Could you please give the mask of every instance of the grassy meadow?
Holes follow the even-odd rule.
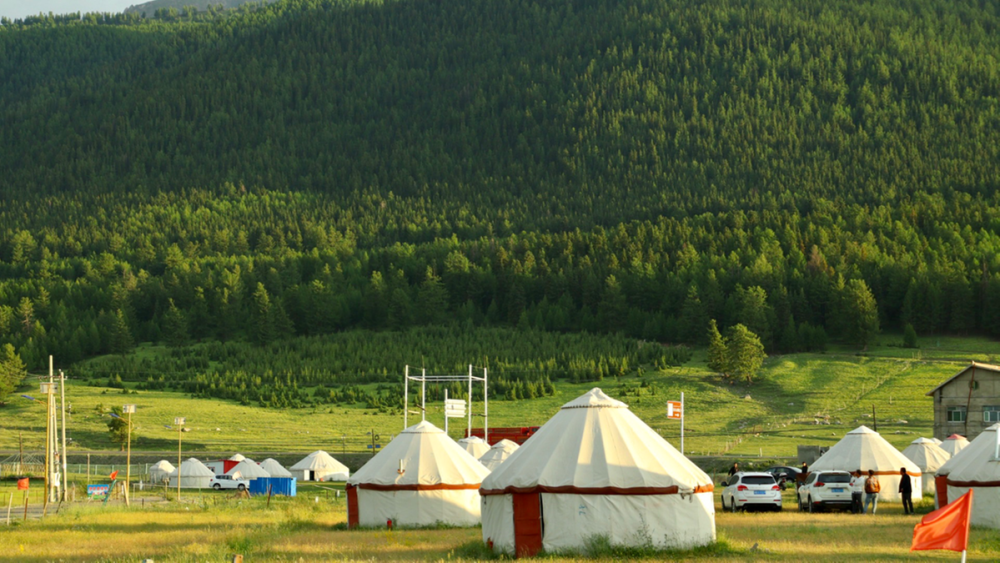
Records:
[[[304,486],[296,499],[274,498],[269,509],[264,498],[236,500],[226,493],[190,494],[182,502],[129,508],[82,503],[66,508],[57,516],[0,529],[0,560],[21,562],[74,561],[128,562],[149,558],[159,562],[230,561],[233,554],[245,555],[245,561],[414,560],[437,561],[494,559],[483,547],[479,528],[346,531],[346,502]],[[601,560],[644,559],[652,560],[773,561],[955,561],[957,555],[949,552],[908,552],[916,517],[902,515],[899,505],[882,504],[874,517],[841,513],[803,514],[793,509],[793,492],[787,491],[783,513],[716,513],[719,544],[698,550],[662,553],[644,550],[597,549],[593,552],[543,556],[546,561],[571,561],[585,557]],[[994,561],[1000,558],[1000,540],[994,530],[973,529],[968,561]],[[917,512],[930,511],[930,504],[925,501]]]
[[[692,360],[683,366],[658,371],[648,367],[641,374],[590,383],[555,382],[555,395],[522,401],[492,400],[489,405],[490,427],[541,425],[565,403],[595,386],[628,403],[640,417],[677,446],[680,424],[666,419],[664,402],[685,393],[687,410],[685,452],[691,455],[793,457],[798,444],[830,445],[859,424],[872,425],[872,410],[875,406],[879,432],[900,449],[917,437],[932,434],[933,405],[925,393],[973,360],[987,361],[1000,355],[1000,343],[976,338],[925,339],[917,351],[898,347],[899,335],[883,335],[880,343],[861,356],[854,350],[833,348],[824,354],[794,354],[770,357],[753,384],[725,380],[706,369],[704,350],[696,350]],[[364,451],[372,429],[385,441],[404,427],[402,418],[363,407],[326,405],[299,409],[269,409],[212,399],[196,399],[177,392],[146,391],[124,394],[120,390],[82,385],[69,380],[66,391],[72,410],[68,430],[72,450],[114,450],[105,426],[109,417],[97,413],[96,407],[136,403],[134,451],[176,451],[178,433],[171,427],[174,416],[186,416],[190,431],[183,434],[184,450],[196,456],[198,451],[304,452],[322,448],[331,452]],[[44,440],[44,406],[16,397],[3,411],[4,423],[0,428],[0,450],[17,450],[19,433],[26,449],[40,450]],[[442,406],[434,404],[428,406],[428,419],[443,427]],[[460,437],[466,421],[451,419],[451,435]],[[37,397],[34,383],[21,391]],[[483,419],[476,417],[473,426],[481,427]]]

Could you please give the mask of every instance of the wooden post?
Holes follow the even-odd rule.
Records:
[[[65,379],[64,372],[60,369],[60,390],[61,402],[60,404],[62,429],[61,427],[62,449],[62,496],[63,502],[67,500],[68,479],[67,470],[66,432],[65,397]]]
[[[272,495],[272,489],[273,485],[269,484],[268,487],[268,496],[267,501],[266,508],[269,508]]]
[[[26,492],[24,501],[24,515],[23,520],[26,521],[28,512],[28,506],[29,498],[27,492]]]
[[[10,516],[12,504],[13,494],[14,493],[10,493],[9,498],[7,513],[6,523],[9,527],[10,523]]]

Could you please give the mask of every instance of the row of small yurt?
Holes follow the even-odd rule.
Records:
[[[995,424],[984,431],[939,468],[936,476],[937,490],[936,504],[940,507],[962,496],[970,490],[974,490],[971,521],[971,525],[988,527],[996,529],[1000,528],[1000,424]]]
[[[898,491],[901,475],[901,469],[905,469],[912,482],[912,500],[922,499],[922,471],[916,464],[901,453],[877,433],[864,425],[849,432],[809,467],[809,471],[832,470],[841,470],[851,472],[860,469],[865,476],[872,469],[878,477],[881,487],[878,500],[891,501],[902,500]]]

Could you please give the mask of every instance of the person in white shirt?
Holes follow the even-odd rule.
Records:
[[[865,479],[862,476],[862,471],[859,469],[852,472],[852,478],[850,483],[852,504],[852,512],[859,514],[865,513],[865,509],[863,501]]]

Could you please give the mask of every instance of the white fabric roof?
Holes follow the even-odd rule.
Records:
[[[492,471],[511,455],[515,451],[519,448],[518,444],[507,439],[503,439],[495,444],[484,454],[478,460],[488,469]]]
[[[712,479],[630,411],[625,404],[609,397],[598,388],[568,403],[484,480],[482,489],[497,490],[509,487],[527,488],[536,486],[589,488],[612,487],[624,488],[677,486],[681,492],[712,484]]]
[[[180,469],[180,473],[181,477],[214,477],[215,473],[201,462],[195,458],[192,457],[182,462]],[[171,477],[176,477],[178,472],[176,467],[170,474]]]
[[[245,459],[229,470],[226,474],[228,475],[232,475],[238,472],[244,479],[251,479],[271,477],[271,474],[251,460]]]
[[[349,469],[324,451],[320,450],[311,453],[290,468],[292,470],[326,471],[337,473],[348,473]]]
[[[876,432],[864,426],[862,426],[844,435],[846,436],[832,447],[809,467],[809,471],[830,470],[841,470],[852,471],[860,469],[865,473],[869,470],[898,472],[904,466],[909,473],[922,474],[920,467],[897,450]]]
[[[947,475],[950,481],[1000,481],[1000,460],[996,460],[998,433],[1000,429],[1000,422],[985,430],[957,454],[938,469],[937,475]]]
[[[292,477],[292,474],[278,462],[272,458],[269,458],[260,463],[260,467],[269,473],[271,477]]]
[[[943,443],[939,446],[953,457],[960,451],[969,445],[971,443],[964,437],[957,434],[953,434],[945,439]]]
[[[476,436],[472,436],[458,440],[458,444],[466,450],[473,457],[477,459],[490,450],[490,445],[484,440]]]
[[[243,462],[246,459],[242,454],[238,453],[237,453],[228,459],[231,461]]]
[[[912,461],[926,474],[933,474],[946,462],[951,458],[950,454],[943,450],[931,440],[926,438],[919,438],[911,442],[910,446],[903,450],[902,454]]]
[[[487,469],[439,428],[426,420],[404,430],[349,479],[348,483],[352,485],[363,484],[396,485],[479,484],[488,473]],[[403,473],[399,472],[401,462]]]
[[[938,439],[935,437],[931,438],[931,439],[936,445],[940,445],[942,444],[942,440]]]
[[[169,474],[176,469],[168,460],[162,460],[149,467],[150,471],[158,470]]]

